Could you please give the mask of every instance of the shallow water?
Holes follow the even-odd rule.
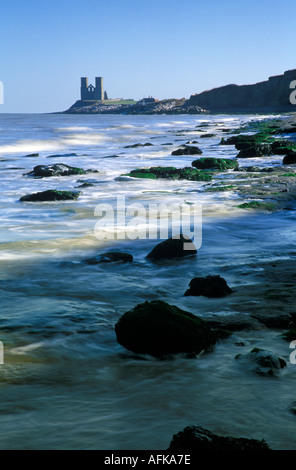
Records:
[[[171,156],[171,151],[189,140],[197,140],[204,156],[225,156],[234,158],[237,152],[232,146],[218,146],[225,127],[234,128],[259,116],[170,116],[0,115],[1,222],[0,235],[0,296],[1,300],[0,337],[5,349],[5,364],[0,366],[0,449],[166,449],[174,433],[191,424],[201,425],[219,434],[264,439],[275,449],[296,449],[294,434],[295,417],[288,409],[295,398],[293,383],[296,367],[289,363],[290,345],[279,337],[281,332],[264,329],[237,332],[217,345],[214,350],[195,359],[179,356],[162,361],[134,355],[123,348],[115,340],[114,325],[123,313],[143,301],[160,299],[201,316],[276,312],[293,313],[295,214],[293,210],[270,213],[251,214],[238,209],[236,205],[244,201],[233,193],[206,193],[202,182],[131,179],[122,176],[134,168],[156,166],[190,166],[194,156]],[[145,257],[158,240],[152,239],[99,240],[96,236],[96,206],[104,202],[116,207],[118,195],[128,204],[139,203],[146,208],[152,203],[198,205],[202,208],[202,241],[197,258],[155,265],[147,261]],[[241,367],[234,359],[235,355],[256,346],[271,350],[289,362],[280,377],[270,378],[257,376]],[[202,297],[183,297],[189,282],[196,275],[221,274],[235,292],[224,299],[209,299]],[[20,203],[19,198],[26,194],[52,188],[71,190],[90,180],[95,186],[79,189],[83,192],[76,201],[45,203]],[[27,175],[35,165],[59,163],[100,171],[82,176],[55,177],[36,179]],[[116,264],[87,265],[84,260],[110,248],[133,253],[134,263],[122,265]],[[212,138],[200,138],[199,123],[207,123],[206,131],[217,134]],[[256,166],[277,165],[281,160],[276,158],[256,160]],[[150,147],[124,148],[130,144],[152,142]],[[240,162],[241,166],[255,164],[248,159]],[[131,219],[132,232],[138,229]],[[231,171],[222,178],[231,178]],[[25,155],[39,153],[38,157]]]

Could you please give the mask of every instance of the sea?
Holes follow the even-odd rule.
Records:
[[[159,359],[130,352],[117,342],[114,326],[123,314],[144,301],[161,300],[204,318],[238,314],[248,317],[258,313],[292,313],[294,309],[290,294],[294,288],[295,232],[295,211],[293,206],[277,212],[245,211],[236,206],[247,200],[233,191],[207,192],[206,188],[212,183],[200,181],[133,178],[127,176],[132,169],[160,166],[187,167],[199,156],[186,155],[174,156],[171,152],[187,142],[197,142],[203,157],[237,157],[235,146],[220,145],[221,139],[245,124],[271,117],[254,115],[153,115],[149,116],[38,114],[0,114],[0,338],[3,353],[0,365],[0,450],[163,450],[168,448],[173,435],[190,425],[202,426],[219,435],[263,439],[274,449],[296,449],[295,427],[296,417],[290,409],[296,398],[295,386],[296,366],[291,363],[289,343],[281,337],[282,330],[263,327],[236,331],[209,351],[194,358],[180,355]],[[172,204],[188,208],[198,207],[197,257],[152,264],[146,257],[153,247],[165,238],[163,233],[145,231],[143,217],[154,203],[164,210]],[[255,347],[271,350],[288,363],[278,377],[260,376],[240,364],[234,357]],[[183,296],[193,276],[222,275],[233,290],[232,294],[222,299]],[[83,175],[36,178],[29,174],[36,165],[49,165],[59,163],[91,170]],[[52,202],[21,202],[21,196],[49,189],[81,191],[78,199]],[[109,251],[127,252],[133,256],[133,262],[88,264],[86,260]],[[118,201],[127,208],[127,219],[120,227],[120,235],[112,237],[112,211],[116,215]],[[239,165],[277,166],[283,157],[274,156],[267,159],[243,159]],[[231,185],[235,176],[232,170],[219,175],[214,181]],[[107,229],[104,238],[97,226],[104,212]],[[150,216],[150,223],[156,228],[160,218]],[[201,138],[202,132],[215,135]]]

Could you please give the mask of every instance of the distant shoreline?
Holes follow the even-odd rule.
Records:
[[[88,101],[78,100],[67,110],[60,113],[63,114],[113,114],[136,115],[173,115],[190,114],[194,115],[211,114],[252,114],[256,113],[260,114],[287,113],[296,112],[296,104],[294,104],[296,91],[296,69],[285,71],[282,75],[270,77],[268,80],[258,83],[249,85],[240,85],[231,84],[205,91],[201,93],[191,95],[189,99],[182,98],[180,99],[174,98],[159,101],[153,98],[145,99],[135,102],[132,100],[109,100],[104,103],[104,101]]]

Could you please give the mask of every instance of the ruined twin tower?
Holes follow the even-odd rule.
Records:
[[[86,101],[103,101],[104,99],[103,82],[103,78],[101,77],[95,77],[95,86],[91,85],[93,84],[88,85],[88,78],[86,77],[81,77],[81,100]]]

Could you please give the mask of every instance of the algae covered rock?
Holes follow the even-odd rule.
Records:
[[[259,144],[270,140],[270,132],[258,132],[258,133],[251,135],[243,134],[232,136],[228,138],[222,138],[220,142],[220,145],[235,145],[235,146],[238,150],[245,149],[256,144]]]
[[[292,142],[288,140],[277,140],[279,141],[274,141],[272,144],[272,149],[274,154],[279,155],[285,155],[289,153],[295,151],[296,153],[296,145]]]
[[[218,275],[213,276],[201,277],[197,277],[192,279],[189,284],[189,289],[185,292],[184,296],[204,296],[213,298],[217,298],[226,296],[233,292],[231,288],[227,284],[224,278],[223,278]]]
[[[214,345],[220,336],[212,331],[205,321],[188,312],[182,310],[175,306],[167,304],[166,302],[158,300],[158,301],[145,302],[137,306],[123,315],[118,321],[115,326],[115,330],[118,343],[134,353],[144,354],[148,354],[155,357],[160,357],[172,354],[185,353],[196,355]]]
[[[147,259],[153,260],[155,261],[163,259],[169,259],[180,258],[197,254],[196,248],[192,241],[187,237],[180,233],[177,237],[172,237],[156,245],[152,250],[147,256]]]
[[[86,171],[80,168],[76,167],[72,167],[68,165],[61,163],[56,163],[58,164],[46,165],[38,165],[34,167],[33,171],[29,173],[30,176],[39,177],[65,176],[76,175],[82,175],[86,174]]]
[[[167,451],[174,452],[179,452],[186,451],[190,452],[205,451],[266,451],[271,450],[267,443],[263,440],[250,439],[244,438],[237,438],[230,436],[225,437],[214,434],[208,430],[199,426],[188,426],[182,431],[174,435]]]
[[[273,211],[276,207],[274,203],[267,202],[261,201],[254,201],[256,200],[244,203],[243,203],[237,206],[239,208],[248,210],[249,209],[253,209],[269,211]]]
[[[204,170],[209,169],[227,170],[230,169],[238,169],[239,165],[237,161],[233,159],[215,158],[210,157],[208,158],[201,158],[196,160],[192,162],[192,166],[198,169]]]
[[[80,191],[67,191],[51,190],[47,190],[45,191],[39,192],[28,195],[26,195],[20,198],[20,201],[27,202],[37,202],[52,201],[73,200],[77,199],[79,197]]]
[[[177,180],[185,179],[193,181],[212,181],[212,174],[208,172],[198,170],[198,169],[187,167],[179,169],[174,167],[152,167],[148,168],[131,170],[129,174],[124,176],[129,176],[139,178],[157,179],[161,178]]]

